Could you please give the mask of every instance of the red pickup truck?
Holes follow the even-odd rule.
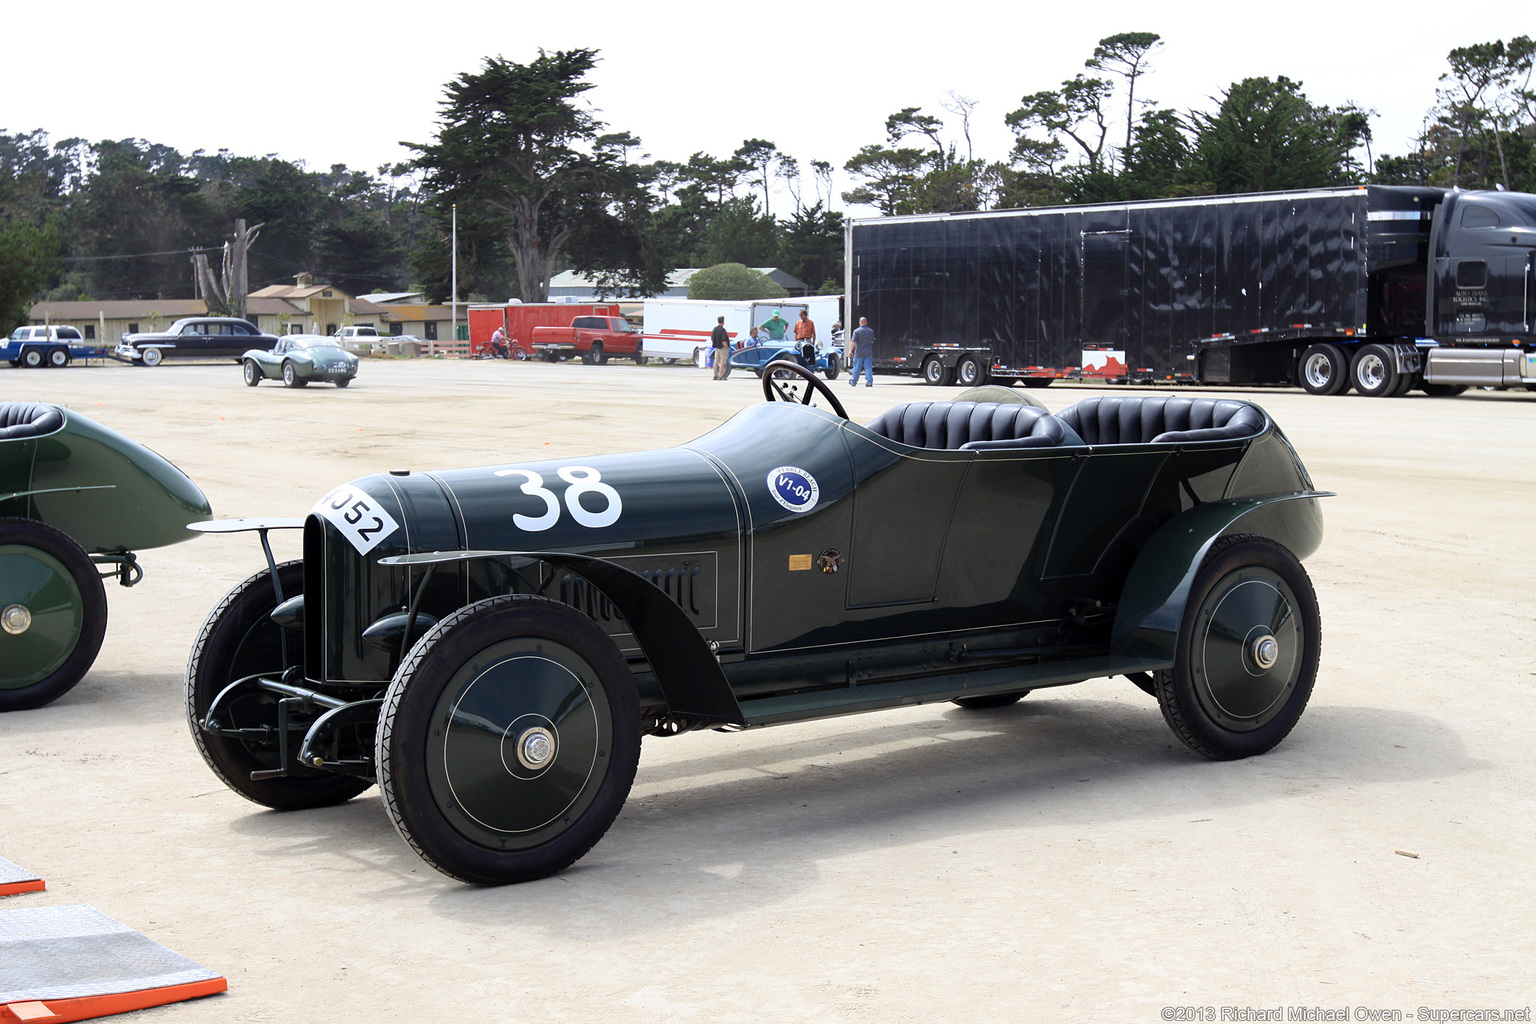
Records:
[[[634,359],[637,365],[644,365],[647,359],[643,352],[642,335],[623,318],[615,316],[577,316],[568,327],[534,327],[532,334],[532,348],[548,362],[578,354],[589,365],[603,365],[610,356]]]

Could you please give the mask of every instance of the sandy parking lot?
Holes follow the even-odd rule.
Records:
[[[279,815],[228,793],[196,755],[182,714],[183,671],[194,634],[223,592],[262,563],[250,536],[210,537],[142,554],[147,578],[133,591],[109,585],[110,625],[95,669],[51,707],[0,716],[0,854],[47,877],[49,891],[0,900],[0,908],[87,902],[229,978],[227,995],[139,1013],[150,1021],[863,1021],[1166,1020],[1163,1007],[1318,1007],[1355,1011],[1525,1007],[1536,1001],[1536,647],[1536,395],[1473,392],[1456,399],[1373,400],[1252,392],[1289,434],[1328,499],[1325,546],[1308,564],[1323,609],[1324,645],[1315,697],[1294,734],[1271,754],[1239,763],[1207,764],[1178,744],[1151,700],[1121,678],[1044,691],[1008,709],[972,713],[947,704],[731,735],[708,732],[646,742],[632,799],[607,837],[574,870],[542,882],[485,891],[449,882],[419,860],[393,832],[373,790],[343,807]],[[743,374],[718,385],[691,368],[369,360],[352,389],[243,387],[233,365],[0,371],[0,397],[66,403],[168,455],[206,490],[218,515],[301,514],[331,485],[388,467],[429,468],[663,446],[691,438],[762,395]],[[835,388],[861,421],[900,401],[954,394],[884,377],[874,390]],[[1058,386],[1037,394],[1057,409],[1095,392]]]

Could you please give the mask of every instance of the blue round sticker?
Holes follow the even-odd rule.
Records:
[[[768,489],[778,503],[792,512],[802,513],[811,511],[816,505],[819,498],[819,488],[815,478],[808,472],[795,466],[782,466],[771,471],[767,476]]]

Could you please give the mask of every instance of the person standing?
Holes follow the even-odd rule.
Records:
[[[713,380],[724,380],[729,374],[729,334],[724,325],[725,317],[722,315],[717,318],[717,324],[713,329],[711,335],[711,341],[713,352]]]
[[[873,387],[873,362],[875,334],[868,324],[867,318],[860,317],[858,327],[854,330],[850,339],[847,354],[852,366],[849,386],[856,386],[861,367],[866,376],[867,386]]]
[[[798,319],[794,325],[794,339],[798,342],[808,341],[814,344],[817,339],[815,324],[809,319],[807,309],[801,308]]]

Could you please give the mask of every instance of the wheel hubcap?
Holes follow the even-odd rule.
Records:
[[[26,545],[0,545],[0,656],[0,688],[14,689],[36,684],[58,670],[72,654],[84,630],[84,605],[82,596],[68,569],[51,555]]]
[[[526,849],[553,838],[592,803],[604,779],[612,741],[611,715],[605,694],[591,667],[573,651],[553,641],[519,637],[488,647],[453,674],[438,701],[427,740],[428,780],[435,802],[452,828],[473,841],[493,849]]]
[[[1283,579],[1268,569],[1254,567],[1237,570],[1222,578],[1208,595],[1197,616],[1190,649],[1192,679],[1198,700],[1212,719],[1225,728],[1240,732],[1256,730],[1278,716],[1300,676],[1304,638],[1294,596]]]
[[[1359,374],[1359,383],[1369,389],[1377,389],[1383,385],[1386,375],[1386,368],[1382,359],[1375,355],[1368,355],[1361,359]]]
[[[1320,388],[1325,387],[1330,383],[1333,375],[1332,363],[1327,356],[1321,353],[1316,353],[1307,360],[1304,372],[1309,383],[1314,387]]]

